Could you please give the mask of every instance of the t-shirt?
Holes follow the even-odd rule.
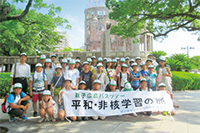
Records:
[[[39,73],[39,75],[38,73],[36,77],[38,78],[35,78],[35,74],[31,75],[30,80],[31,81],[33,81],[32,85],[33,83],[33,87],[40,88],[40,87],[44,87],[45,86],[44,81],[47,81],[47,77],[44,73],[44,76],[43,73]]]
[[[121,92],[125,92],[124,87],[121,91]],[[131,91],[133,91],[133,88],[131,88]]]
[[[156,87],[156,80],[157,74],[156,73],[152,73],[151,75],[150,73],[150,80],[152,87]]]
[[[53,74],[55,74],[55,72],[53,68],[49,69],[45,69],[45,73],[47,78],[47,84],[50,85],[51,83],[52,77],[53,79]]]
[[[152,89],[148,89],[148,88],[147,86],[145,90],[143,90],[140,88],[139,88],[135,91],[139,91],[150,92],[152,91]]]
[[[21,97],[19,93],[14,99],[14,95],[12,94],[10,94],[8,95],[6,105],[5,105],[7,109],[8,109],[9,103],[14,103],[16,106],[18,102],[21,98],[26,97],[25,96],[26,94],[25,93],[21,91],[21,93],[22,97]],[[7,112],[10,111],[10,110],[7,110]]]
[[[120,73],[122,78],[120,80],[120,84],[122,84],[119,86],[124,87],[124,84],[129,81],[127,79],[129,78],[127,77],[128,75],[129,74],[120,72],[119,74],[118,72],[118,77],[120,78]]]
[[[55,75],[56,76],[53,76],[51,83],[53,83],[53,87],[56,83],[57,83],[57,84],[55,87],[56,88],[62,87],[62,85],[64,81],[64,76],[63,76],[60,78],[60,76],[59,77]],[[61,79],[59,80],[58,83],[57,82],[57,81],[59,78]]]
[[[80,78],[79,74],[80,75],[78,70],[76,69],[73,70],[73,71],[70,69],[64,72],[66,73],[64,74],[66,78],[71,78],[72,82],[71,84],[72,86],[76,86],[77,82],[77,78]]]
[[[100,86],[99,90],[104,91],[105,91],[105,87],[106,87],[104,83],[104,82],[106,78],[106,77],[105,73],[99,74],[100,73],[96,73],[94,74],[95,78],[95,79],[99,79],[101,82],[101,88]]]
[[[108,70],[109,75],[111,80],[115,78],[113,77],[117,74],[116,73],[115,69],[108,69],[108,67],[106,72],[106,69],[103,70],[103,74],[104,72],[106,76],[106,81],[110,82],[109,81],[109,78],[107,73]]]
[[[92,87],[92,79],[93,73],[90,71],[89,70],[86,74],[83,70],[80,75],[81,77],[82,75],[82,81],[83,79],[86,83],[86,89],[90,89],[91,91]]]
[[[149,86],[149,80],[150,76],[149,78],[150,74],[149,70],[143,71],[145,70],[141,70],[140,72],[142,77],[146,78],[147,80],[147,86]]]
[[[138,80],[131,80],[131,85],[137,88],[139,87],[140,83],[140,81]],[[133,71],[131,72],[134,78],[139,78],[140,76],[140,72],[138,70],[137,73],[134,73]]]

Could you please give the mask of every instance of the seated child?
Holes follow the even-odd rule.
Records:
[[[43,93],[41,106],[40,113],[41,119],[37,122],[39,123],[43,122],[46,118],[47,115],[45,114],[48,114],[48,116],[52,122],[56,122],[56,118],[55,120],[57,114],[57,110],[55,101],[53,100],[51,95],[51,91],[47,90],[46,89]]]
[[[101,86],[101,81],[97,79],[94,81],[94,86],[92,90],[95,91],[99,91],[99,89]],[[93,121],[94,120],[98,120],[99,117],[102,121],[103,120],[107,117],[105,116],[92,116]]]
[[[142,78],[140,82],[140,88],[137,89],[137,91],[153,91],[151,89],[147,87],[147,82],[146,78]],[[150,111],[146,111],[148,112],[143,112],[143,114],[147,114],[149,116],[153,113]]]
[[[67,115],[64,108],[64,103],[62,95],[64,94],[64,92],[73,90],[70,88],[72,82],[71,78],[65,78],[64,84],[64,88],[60,90],[59,95],[58,104],[59,102],[59,110],[58,115],[61,120],[65,120],[63,119],[66,118]],[[77,117],[76,119],[76,116],[73,116],[69,118],[73,121],[76,121]]]
[[[116,92],[116,90],[117,84],[115,80],[111,80],[109,84],[110,86],[110,92]]]
[[[167,90],[166,89],[166,85],[164,83],[160,83],[158,87],[158,90],[161,91],[165,91],[171,96],[169,91]],[[175,115],[175,110],[172,110],[171,113],[171,115]],[[163,114],[163,115],[167,115],[168,113],[168,111],[164,111]],[[158,113],[160,113],[159,111]]]

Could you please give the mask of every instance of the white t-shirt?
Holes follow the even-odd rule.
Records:
[[[80,74],[78,70],[76,69],[73,70],[73,71],[70,69],[65,71],[65,75],[63,75],[67,78],[71,78],[72,80],[72,84],[70,85],[75,86],[76,86],[77,82],[77,78],[80,78]]]
[[[43,73],[40,73],[36,75],[37,78],[35,78],[35,75],[36,73],[34,73],[34,77],[33,76],[32,74],[30,78],[30,81],[33,81],[32,85],[33,84],[33,87],[37,87],[38,89],[39,87],[44,87],[45,85],[44,81],[47,81],[47,78],[45,74],[43,75]],[[33,78],[34,78],[34,79]],[[34,80],[34,81],[33,80]]]
[[[126,73],[122,73],[121,71],[119,74],[118,72],[118,77],[120,78],[120,74],[121,72],[121,77],[122,77],[120,80],[120,84],[122,84],[119,86],[124,87],[124,84],[129,81],[127,80],[128,76],[127,78],[128,74]]]

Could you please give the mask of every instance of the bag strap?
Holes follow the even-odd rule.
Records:
[[[15,63],[14,69],[14,73],[13,78],[15,78],[16,74],[16,67],[17,63]]]
[[[62,76],[63,75],[61,75],[54,86],[55,87],[58,83]]]
[[[122,76],[122,72],[120,72],[120,84],[121,82]]]
[[[100,78],[102,74],[101,75],[96,79],[100,79]]]
[[[111,81],[110,76],[106,67],[106,71],[109,79],[109,83]]]

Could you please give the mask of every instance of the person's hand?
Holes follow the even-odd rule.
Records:
[[[17,105],[21,105],[21,100],[19,100],[17,104]]]
[[[62,96],[64,93],[64,91],[62,91],[60,95]]]
[[[166,76],[166,74],[162,74],[162,76]]]

